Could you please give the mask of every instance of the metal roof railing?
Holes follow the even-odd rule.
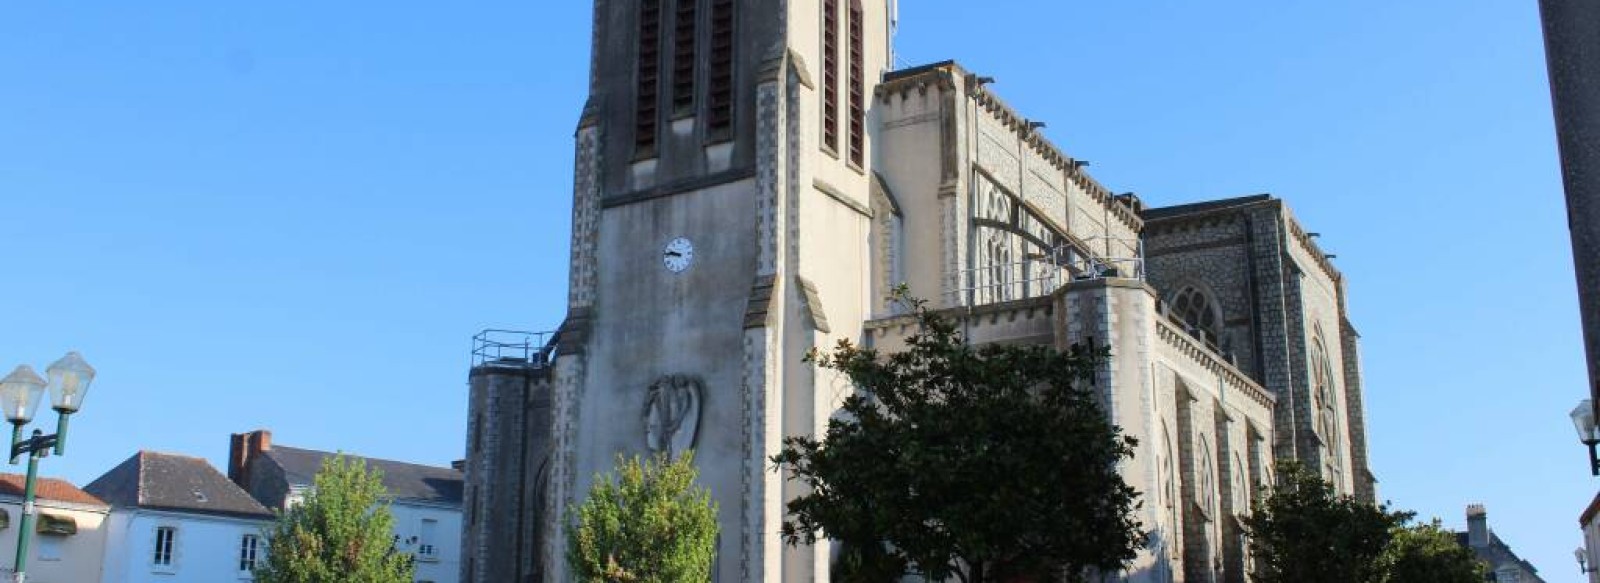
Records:
[[[557,342],[559,334],[555,332],[535,332],[495,329],[486,329],[473,336],[472,368],[488,364],[499,364],[540,368],[552,365],[556,356]]]

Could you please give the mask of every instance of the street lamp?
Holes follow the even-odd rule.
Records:
[[[1600,476],[1600,452],[1597,452],[1597,446],[1600,446],[1600,433],[1597,429],[1591,400],[1585,398],[1570,414],[1580,438],[1580,442],[1588,446],[1589,450],[1591,474],[1595,476]]]
[[[40,377],[29,365],[18,366],[11,374],[0,380],[0,410],[13,427],[10,463],[16,465],[23,454],[28,454],[23,510],[19,525],[14,582],[25,583],[25,562],[35,509],[35,496],[38,460],[52,452],[58,455],[64,454],[69,416],[78,411],[95,375],[94,369],[76,352],[70,352],[47,368],[48,381]],[[57,432],[48,436],[36,428],[28,439],[23,438],[24,427],[31,422],[47,388],[50,394],[53,408],[58,414]]]
[[[1580,547],[1574,550],[1574,555],[1580,567],[1580,571],[1586,574],[1596,572],[1598,569],[1588,566],[1587,553],[1583,547]]]

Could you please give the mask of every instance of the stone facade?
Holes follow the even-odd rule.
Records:
[[[1357,332],[1345,314],[1345,280],[1279,199],[1262,195],[1146,211],[1144,238],[1150,281],[1170,304],[1193,289],[1215,312],[1213,332],[1200,330],[1215,349],[1279,397],[1275,419],[1275,456],[1284,459],[1298,459],[1337,485],[1338,489],[1370,501],[1375,499],[1375,480],[1367,463]]]
[[[463,494],[460,581],[468,583],[527,582],[544,580],[541,568],[550,563],[542,558],[545,537],[553,535],[546,503],[551,477],[550,459],[552,451],[551,368],[543,362],[516,359],[486,362],[474,368],[470,377],[468,445],[463,471],[466,483]]]
[[[468,522],[464,540],[478,579],[565,581],[563,519],[616,457],[650,450],[649,388],[664,378],[693,377],[703,388],[693,442],[702,480],[721,510],[716,581],[823,581],[829,579],[834,546],[786,547],[777,535],[785,501],[806,492],[769,465],[784,437],[819,433],[852,387],[803,363],[806,351],[848,340],[892,351],[916,325],[885,295],[900,283],[962,322],[968,341],[1112,348],[1094,387],[1109,416],[1140,443],[1122,473],[1146,497],[1138,519],[1153,533],[1150,547],[1119,578],[1133,582],[1244,581],[1249,565],[1239,522],[1278,459],[1299,458],[1356,494],[1371,499],[1355,333],[1344,310],[1344,281],[1280,201],[1269,196],[1147,211],[1135,196],[1112,194],[986,86],[987,80],[949,62],[890,72],[891,0],[756,0],[736,3],[732,45],[669,15],[702,13],[722,0],[597,1],[593,93],[578,128],[569,314],[536,380],[497,390],[493,372],[474,371],[467,497],[518,517]],[[719,67],[731,72],[736,99],[729,134],[708,133],[706,74],[694,73],[692,104],[665,101],[680,76]],[[507,404],[529,396],[549,392],[548,422]],[[702,58],[688,47],[732,46],[733,56]],[[637,58],[656,49],[646,39],[665,44],[662,66]],[[692,242],[692,259],[663,245],[681,238]],[[677,45],[697,30],[709,37]],[[663,102],[640,100],[659,88]],[[535,468],[548,455],[548,478]]]

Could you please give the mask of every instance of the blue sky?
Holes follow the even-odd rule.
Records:
[[[479,327],[554,328],[563,316],[573,130],[586,91],[589,3],[483,1],[451,6],[418,2],[277,2],[3,3],[0,20],[0,365],[48,363],[68,349],[80,349],[102,374],[78,419],[69,456],[47,460],[44,472],[85,483],[140,448],[193,454],[223,463],[228,433],[268,426],[280,443],[441,464],[462,455],[469,338]],[[1117,2],[920,0],[902,5],[899,55],[908,64],[952,58],[999,81],[992,87],[1117,191],[1135,191],[1154,205],[1267,192],[1286,198],[1350,278],[1350,312],[1364,339],[1369,438],[1383,497],[1459,528],[1466,503],[1486,503],[1492,527],[1553,581],[1580,581],[1570,551],[1581,542],[1575,518],[1597,489],[1565,416],[1585,387],[1570,256],[1535,3],[1498,0]]]

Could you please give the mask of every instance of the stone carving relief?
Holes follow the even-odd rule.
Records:
[[[653,453],[667,452],[673,459],[694,448],[701,409],[702,383],[697,379],[682,375],[670,375],[661,378],[650,386],[645,406],[644,417],[647,448]]]

